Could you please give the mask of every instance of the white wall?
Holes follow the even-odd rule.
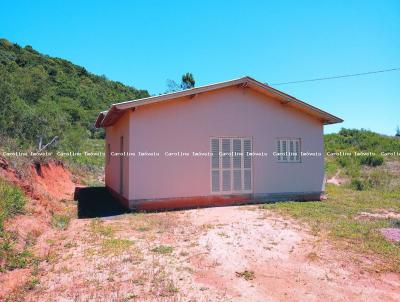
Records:
[[[129,125],[130,121],[130,113],[126,112],[114,125],[106,128],[106,153],[105,176],[105,184],[119,194],[120,188],[120,156],[110,156],[110,160],[107,164],[107,147],[110,143],[110,152],[116,152],[120,153],[120,137],[123,136],[124,138],[124,151],[129,151],[130,135],[129,136],[130,129]],[[129,184],[131,183],[129,179],[130,175],[129,166],[129,157],[123,157],[123,182],[123,197],[129,200],[129,191],[134,187]]]
[[[128,112],[130,121],[120,119],[118,123],[130,124],[130,147],[132,152],[159,152],[161,157],[130,157],[129,162],[131,173],[129,199],[167,198],[211,195],[210,182],[210,157],[167,158],[163,156],[164,152],[185,151],[190,152],[195,151],[210,152],[210,137],[234,136],[253,137],[253,152],[267,152],[271,155],[266,158],[253,158],[253,193],[314,192],[321,192],[324,175],[323,146],[323,127],[321,121],[287,106],[281,105],[279,101],[268,98],[250,89],[231,87],[224,89],[198,95],[191,99],[187,97],[171,101],[139,107],[133,112]],[[308,157],[303,158],[301,163],[278,163],[272,154],[276,149],[276,137],[286,137],[301,138],[303,152],[321,152],[323,156],[314,158]],[[110,185],[115,186],[115,171],[111,171],[106,179]],[[113,136],[119,131],[107,129],[107,136]]]

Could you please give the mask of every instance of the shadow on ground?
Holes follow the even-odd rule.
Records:
[[[75,198],[78,203],[78,218],[86,218],[105,217],[118,215],[130,212],[125,208],[107,191],[105,187],[88,187],[86,188],[82,188],[76,189],[75,194]]]

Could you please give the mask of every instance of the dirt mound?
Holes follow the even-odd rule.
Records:
[[[55,200],[59,201],[63,199],[72,199],[74,191],[75,185],[72,174],[61,162],[51,161],[47,163],[36,163],[32,164],[26,168],[23,174],[11,167],[5,158],[0,157],[0,177],[14,184],[23,189],[27,196],[32,199],[39,200]]]
[[[38,191],[41,195],[57,200],[68,199],[72,199],[76,183],[73,182],[73,175],[60,163],[55,162],[51,162],[43,165],[36,164],[31,168],[33,181],[34,191]]]
[[[34,238],[37,243],[32,250],[36,256],[41,257],[46,251],[46,245],[40,244],[52,231],[51,223],[53,214],[61,212],[65,209],[65,203],[60,201],[72,199],[75,187],[74,178],[72,174],[62,163],[53,161],[46,163],[36,163],[29,165],[22,171],[18,171],[12,167],[5,158],[0,157],[0,178],[12,183],[22,189],[26,195],[28,200],[25,213],[24,215],[19,215],[5,222],[4,229],[16,235],[13,246],[17,251],[22,251],[27,242]],[[29,269],[21,269],[0,273],[0,299],[20,286],[24,283],[29,275]]]

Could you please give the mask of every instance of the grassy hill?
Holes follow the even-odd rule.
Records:
[[[397,174],[399,169],[400,155],[400,138],[381,135],[364,129],[359,130],[355,129],[342,129],[339,133],[325,135],[325,147],[327,154],[338,154],[335,156],[326,155],[326,171],[329,177],[336,173],[341,176],[348,178],[352,187],[358,190],[362,190],[370,188],[393,189],[399,185],[399,178]]]
[[[109,107],[110,103],[145,97],[149,95],[146,90],[139,90],[88,72],[85,68],[74,64],[66,60],[41,54],[29,46],[23,48],[4,39],[0,39],[0,137],[3,141],[3,145],[31,148],[37,145],[40,136],[45,144],[55,136],[59,137],[57,148],[76,151],[90,138],[101,138],[105,135],[102,130],[96,130],[93,126],[94,120],[99,112]]]

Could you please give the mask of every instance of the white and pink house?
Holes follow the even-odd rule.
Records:
[[[142,209],[163,209],[285,200],[319,200],[324,189],[324,158],[323,125],[341,123],[341,119],[249,77],[238,79],[157,96],[115,104],[97,117],[96,126],[106,128],[106,153],[105,176],[106,187],[127,207]]]

